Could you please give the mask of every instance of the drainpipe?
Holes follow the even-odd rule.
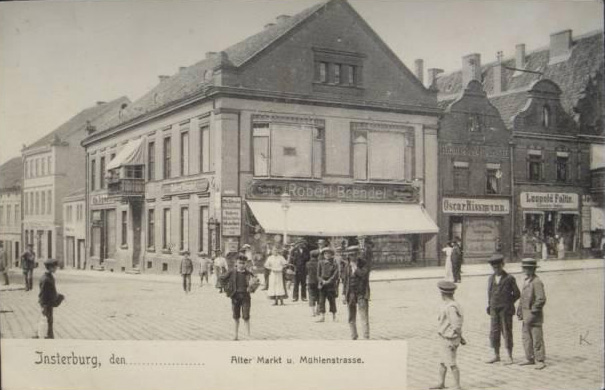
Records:
[[[91,228],[89,218],[90,209],[89,204],[89,188],[88,184],[89,166],[89,154],[90,153],[86,152],[85,171],[85,224],[86,230],[85,237],[84,260],[83,269],[85,270],[87,269],[90,250],[89,250],[91,238]]]
[[[516,198],[514,180],[515,175],[514,162],[514,141],[509,142],[510,158],[510,169],[511,191],[511,213],[510,226],[511,246],[509,252],[510,260],[512,261],[515,254],[515,244],[516,240],[515,233],[515,223],[516,219],[515,216],[516,212],[515,201]]]

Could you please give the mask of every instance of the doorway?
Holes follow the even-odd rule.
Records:
[[[138,202],[133,202],[135,203],[131,203],[132,217],[133,243],[133,249],[132,268],[139,268],[141,249],[141,233],[142,211],[142,203]]]

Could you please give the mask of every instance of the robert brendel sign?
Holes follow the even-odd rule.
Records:
[[[197,179],[193,180],[190,180],[168,183],[162,185],[162,196],[188,193],[194,193],[199,192],[203,193],[208,191],[209,187],[209,183],[207,179]]]
[[[510,213],[509,199],[484,199],[462,198],[443,198],[442,203],[442,207],[443,213],[467,214],[480,215],[484,215],[488,214],[497,215],[505,215]]]
[[[522,208],[545,209],[577,209],[579,206],[579,199],[578,194],[572,193],[551,193],[529,192],[521,192],[520,197],[520,203]]]

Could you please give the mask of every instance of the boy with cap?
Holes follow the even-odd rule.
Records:
[[[349,314],[348,319],[351,331],[351,336],[354,341],[358,338],[356,323],[357,310],[359,309],[363,330],[363,335],[365,339],[369,339],[370,335],[369,320],[369,299],[370,295],[369,276],[369,269],[364,260],[359,257],[359,246],[352,246],[345,249],[345,254],[347,258],[347,263],[344,269],[342,280],[343,280],[343,303],[347,305]]]
[[[519,365],[536,365],[535,369],[540,370],[545,368],[545,351],[542,326],[543,322],[543,308],[546,302],[546,298],[543,283],[536,274],[537,263],[535,259],[527,258],[522,260],[522,268],[525,275],[525,279],[517,312],[518,319],[523,321],[522,336],[526,358],[527,360]]]
[[[183,258],[181,262],[180,268],[180,272],[182,276],[183,280],[183,288],[186,293],[189,293],[191,290],[191,275],[193,271],[193,265],[192,261],[189,256],[189,251],[183,251]]]
[[[457,353],[457,349],[460,344],[464,345],[466,342],[462,336],[463,314],[461,306],[455,301],[453,296],[457,286],[454,282],[443,280],[438,282],[438,287],[441,293],[443,304],[440,309],[438,333],[441,339],[442,349],[442,355],[439,369],[440,379],[440,383],[430,389],[444,389],[447,367],[449,366],[455,381],[455,385],[453,389],[460,389],[460,373],[456,363]]]
[[[21,259],[21,265],[25,280],[25,291],[32,290],[33,286],[33,270],[35,266],[35,259],[36,257],[33,251],[33,245],[28,243],[26,251],[22,254]]]
[[[314,317],[318,314],[317,309],[317,305],[319,300],[318,277],[318,264],[319,250],[312,250],[310,253],[310,259],[305,265],[306,275],[306,282],[308,290],[309,305],[312,310],[312,316]]]
[[[500,361],[500,335],[502,334],[508,353],[508,360],[503,364],[508,365],[513,364],[512,352],[513,346],[512,319],[515,312],[514,304],[520,298],[520,292],[517,286],[516,279],[503,269],[503,254],[496,253],[488,260],[494,272],[488,279],[488,300],[487,313],[490,317],[490,343],[494,351],[494,356],[485,363],[491,364]]]
[[[316,322],[325,322],[325,314],[326,310],[325,305],[326,299],[329,301],[330,311],[333,317],[333,321],[336,321],[336,314],[337,310],[336,305],[337,287],[337,283],[339,276],[339,268],[334,259],[334,250],[330,248],[324,247],[320,254],[325,258],[319,262],[317,275],[318,277],[319,301],[319,311],[321,318]]]
[[[48,326],[46,335],[38,335],[39,337],[43,337],[49,339],[54,339],[53,322],[53,309],[61,304],[65,296],[57,293],[56,289],[55,280],[53,274],[56,270],[58,265],[58,261],[54,259],[47,259],[44,263],[46,271],[42,276],[39,283],[40,288],[39,297],[39,303],[41,307],[43,316],[46,320]]]
[[[254,274],[246,269],[247,258],[243,255],[239,255],[237,259],[235,268],[228,271],[220,277],[221,284],[224,286],[226,294],[231,299],[232,303],[233,318],[235,322],[235,329],[234,340],[238,340],[240,318],[243,318],[246,326],[247,335],[250,336],[250,310],[251,308],[250,281]]]
[[[209,283],[209,274],[211,271],[211,265],[212,263],[208,256],[204,253],[202,253],[200,257],[200,267],[199,271],[200,281],[200,288],[201,286],[202,288],[204,279],[206,280],[206,283]]]

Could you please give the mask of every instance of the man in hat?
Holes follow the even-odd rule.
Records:
[[[360,256],[360,250],[358,246],[352,246],[345,249],[345,254],[347,261],[342,277],[343,285],[343,303],[347,305],[348,309],[348,320],[351,332],[351,336],[354,341],[358,338],[356,323],[357,312],[359,309],[362,325],[364,338],[368,340],[370,336],[369,319],[369,299],[370,295],[369,276],[369,268]]]
[[[546,303],[546,297],[543,283],[536,274],[537,263],[535,259],[527,258],[522,260],[522,268],[525,275],[525,279],[521,294],[520,303],[517,310],[518,319],[523,321],[522,336],[526,358],[526,360],[519,365],[536,365],[535,369],[541,370],[546,367],[544,362],[545,358],[545,350],[543,336],[543,308]]]
[[[299,289],[302,301],[307,301],[306,264],[309,260],[309,256],[310,256],[305,240],[301,239],[294,244],[294,247],[290,253],[289,262],[293,265],[295,270],[293,292],[293,301],[298,301],[299,295]]]
[[[181,262],[180,269],[180,273],[183,279],[183,288],[186,293],[189,293],[191,290],[191,275],[193,271],[193,264],[191,259],[189,255],[190,255],[189,251],[183,251],[183,258]]]
[[[337,283],[339,276],[339,269],[337,264],[334,259],[334,250],[325,246],[322,251],[323,258],[318,265],[318,275],[319,303],[319,311],[321,318],[316,322],[325,322],[325,315],[326,309],[325,304],[327,299],[329,303],[329,309],[333,317],[333,321],[336,321],[336,314],[337,310],[336,305],[337,287]]]
[[[500,361],[500,343],[502,334],[508,354],[508,358],[504,365],[509,365],[513,363],[512,353],[513,345],[512,320],[515,310],[514,304],[520,298],[520,292],[517,286],[516,279],[505,271],[503,267],[503,255],[499,253],[495,253],[488,261],[493,269],[493,273],[488,280],[488,302],[487,313],[490,317],[490,344],[494,351],[494,356],[485,363],[491,364]]]
[[[42,310],[42,314],[45,318],[48,326],[46,335],[39,335],[37,336],[50,339],[54,339],[53,322],[53,312],[54,308],[60,305],[64,298],[64,296],[57,293],[56,289],[55,280],[53,274],[56,270],[58,266],[58,261],[54,259],[48,259],[43,263],[47,271],[41,276],[39,284],[40,288],[39,297],[39,303]]]
[[[21,265],[25,280],[25,291],[30,291],[33,287],[33,270],[35,266],[35,259],[36,257],[33,251],[33,244],[28,244],[26,251],[22,254],[21,259]]]
[[[318,308],[317,307],[319,299],[318,278],[318,264],[319,251],[315,249],[315,250],[310,251],[310,257],[309,261],[305,264],[306,272],[307,276],[306,283],[308,290],[309,305],[312,310],[312,316],[315,317],[318,313]]]
[[[453,389],[460,389],[460,373],[457,364],[457,349],[460,344],[464,345],[466,342],[462,336],[463,314],[461,306],[454,299],[454,293],[457,287],[455,283],[450,281],[443,280],[438,282],[438,289],[440,290],[443,303],[440,309],[438,333],[440,337],[442,354],[439,367],[440,383],[430,389],[445,389],[445,380],[448,366],[450,368],[455,382]]]

